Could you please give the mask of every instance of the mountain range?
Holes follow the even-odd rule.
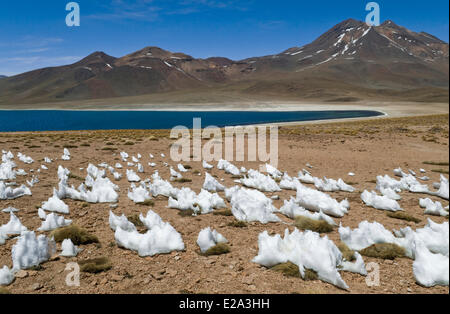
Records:
[[[233,93],[240,97],[266,99],[316,99],[331,102],[347,102],[370,99],[448,102],[449,66],[449,44],[425,32],[417,33],[397,25],[392,21],[387,21],[379,26],[371,27],[360,21],[349,19],[335,26],[311,43],[302,47],[293,47],[278,54],[236,61],[221,57],[198,59],[183,53],[175,53],[156,47],[148,47],[119,58],[110,56],[103,52],[96,52],[73,64],[36,70],[0,80],[0,104],[36,104],[40,103],[89,100],[136,96],[149,97],[156,95],[171,97],[176,92],[200,95],[196,98],[206,98],[215,93]]]

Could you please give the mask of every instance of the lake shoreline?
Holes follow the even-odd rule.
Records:
[[[254,123],[245,125],[270,125],[285,126],[304,125],[372,120],[377,119],[426,116],[445,114],[449,114],[449,107],[448,103],[428,103],[406,102],[376,102],[342,103],[305,102],[297,101],[246,101],[241,102],[211,103],[181,104],[183,103],[161,104],[115,104],[103,105],[103,103],[93,103],[69,104],[65,103],[43,104],[38,108],[34,105],[0,105],[0,112],[8,110],[15,110],[19,111],[30,110],[42,111],[46,110],[69,111],[151,111],[159,112],[162,111],[178,112],[183,111],[187,112],[200,111],[208,112],[239,111],[281,112],[292,111],[343,111],[347,110],[366,111],[376,111],[382,113],[382,115],[370,117],[361,117],[311,120],[303,121],[276,122],[268,123]]]

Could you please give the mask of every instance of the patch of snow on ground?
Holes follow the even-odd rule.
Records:
[[[109,223],[112,230],[116,231],[117,227],[120,227],[122,230],[127,231],[136,231],[136,228],[134,224],[129,221],[125,215],[120,216],[120,217],[115,215],[112,211],[110,211],[109,218]]]
[[[12,248],[13,270],[27,269],[32,267],[37,266],[41,263],[47,261],[55,252],[55,244],[53,240],[49,240],[45,235],[40,235],[36,237],[35,233],[32,231],[26,231],[21,234],[16,243]]]
[[[0,227],[0,238],[2,233],[4,236],[11,235],[19,235],[23,232],[28,230],[27,229],[24,225],[23,226],[19,218],[11,212],[10,215],[10,219],[8,223],[1,226]]]
[[[380,196],[374,191],[370,192],[366,190],[361,194],[361,198],[366,205],[380,210],[385,210],[394,212],[403,210],[398,203],[398,202],[386,196]]]
[[[305,278],[305,269],[310,269],[317,273],[320,280],[327,282],[343,289],[349,288],[338,272],[338,268],[342,262],[342,254],[336,246],[327,236],[322,237],[317,233],[309,231],[301,232],[296,228],[291,234],[287,228],[283,239],[280,235],[270,236],[267,231],[260,234],[258,241],[259,250],[258,254],[252,261],[267,267],[272,267],[282,263],[291,262],[298,266],[301,276]]]
[[[43,209],[48,211],[60,213],[65,214],[69,214],[69,207],[58,197],[57,192],[58,191],[54,190],[53,196],[49,198],[46,202],[43,203],[42,208]]]
[[[278,222],[281,220],[273,213],[278,210],[273,205],[272,200],[268,198],[261,192],[238,187],[237,189],[235,188],[228,189],[228,195],[232,208],[232,213],[237,220],[249,222],[258,221],[264,224],[271,222]]]
[[[141,179],[133,170],[127,169],[126,173],[127,175],[127,180],[130,182],[140,182],[141,180]]]
[[[193,191],[189,188],[183,188],[179,190],[175,190],[174,197],[169,197],[168,206],[169,208],[173,208],[181,210],[192,210],[197,213],[206,214],[211,213],[215,209],[225,208],[226,205],[223,199],[216,193],[213,194],[203,189],[201,191],[198,195]]]
[[[142,182],[137,188],[133,182],[131,185],[131,190],[128,191],[128,198],[132,200],[133,202],[138,203],[142,203],[146,201],[151,199],[151,197],[150,193],[147,189],[146,185]]]
[[[235,166],[229,162],[225,160],[221,159],[223,160],[219,160],[217,167],[220,170],[224,170],[226,173],[237,176],[240,175],[240,170]]]
[[[0,268],[0,286],[7,286],[13,282],[15,277],[13,271],[11,270],[6,266],[2,267],[4,268]]]
[[[204,160],[202,162],[202,166],[203,168],[208,170],[213,168],[214,166],[210,164]]]
[[[275,179],[278,179],[282,177],[283,175],[283,173],[271,165],[266,163],[265,165],[266,169],[266,172],[270,175]]]
[[[346,200],[339,202],[328,195],[324,193],[304,186],[300,184],[297,188],[297,193],[296,202],[301,206],[309,210],[319,212],[321,211],[326,214],[331,216],[340,218],[344,216],[348,211],[349,207],[349,202]]]
[[[420,199],[419,202],[420,206],[425,209],[424,214],[426,215],[430,215],[447,217],[449,216],[449,212],[445,210],[440,202],[434,202],[430,199],[428,198],[424,198],[426,199]]]
[[[17,156],[19,159],[21,161],[26,164],[31,164],[35,161],[30,157],[25,155],[19,152],[17,155]]]
[[[417,282],[421,285],[427,287],[432,287],[438,285],[445,286],[449,286],[449,257],[441,254],[434,254],[428,250],[424,243],[420,241],[416,241],[415,248],[415,260],[413,264],[413,270],[414,276]]]
[[[330,224],[335,226],[337,225],[333,219],[329,216],[320,211],[319,213],[312,213],[297,204],[295,199],[291,198],[289,201],[285,200],[284,205],[280,208],[279,212],[292,219],[295,219],[297,216],[301,216],[309,218],[315,220],[319,221],[321,220],[325,221]]]
[[[226,190],[224,189],[226,188],[213,177],[213,176],[206,172],[205,175],[205,180],[203,185],[203,189],[208,191],[211,192],[218,192]]]
[[[220,243],[227,243],[228,241],[226,238],[215,230],[211,230],[211,228],[210,227],[203,229],[199,234],[197,239],[197,243],[200,248],[201,252],[204,253],[211,248],[215,246]]]
[[[324,179],[314,178],[313,177],[315,187],[319,190],[325,192],[335,192],[339,191],[350,192],[354,192],[355,190],[353,187],[345,183],[342,179],[338,179],[338,181],[324,177]]]
[[[23,185],[17,188],[7,187],[5,183],[2,181],[0,181],[0,200],[10,200],[19,198],[23,196],[30,196],[32,195],[31,191],[27,186]]]
[[[340,269],[344,271],[355,273],[365,276],[369,275],[368,274],[364,261],[361,255],[357,252],[356,253],[355,251],[354,256],[357,260],[353,263],[348,261],[343,261],[340,266]]]
[[[242,179],[240,181],[243,185],[247,187],[252,188],[259,190],[263,192],[276,192],[281,191],[280,187],[278,185],[270,176],[266,176],[255,170],[252,169],[248,171],[248,177],[246,176]]]
[[[42,222],[41,226],[36,230],[41,231],[49,231],[70,225],[72,222],[72,220],[65,219],[63,216],[60,216],[53,213],[52,213],[48,215],[47,214],[45,221]]]
[[[61,245],[62,251],[60,254],[60,256],[67,257],[76,257],[81,250],[73,244],[73,242],[69,239],[65,239],[62,243]]]
[[[159,254],[166,254],[175,251],[181,251],[185,249],[183,241],[180,234],[168,223],[163,221],[156,213],[149,211],[146,218],[141,215],[141,220],[149,230],[146,234],[141,234],[136,231],[126,231],[117,226],[115,237],[117,244],[121,247],[135,251],[142,257],[149,256],[153,256]]]
[[[68,149],[66,148],[64,148],[63,154],[61,158],[61,159],[65,161],[69,161],[71,159],[71,155]]]

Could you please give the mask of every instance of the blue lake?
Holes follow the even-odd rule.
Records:
[[[0,132],[35,131],[58,131],[81,130],[104,130],[127,129],[170,129],[176,126],[181,125],[192,128],[194,118],[201,118],[202,127],[211,126],[216,126],[220,127],[241,125],[303,121],[336,119],[379,116],[384,114],[376,111],[299,111],[282,112],[240,111],[199,112],[155,111],[78,111],[46,110],[0,111]]]

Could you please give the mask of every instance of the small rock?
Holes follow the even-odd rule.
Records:
[[[112,274],[110,277],[112,281],[114,281],[118,282],[123,280],[124,278],[123,276],[116,274]]]
[[[411,293],[413,291],[411,290],[413,289],[409,288],[406,290]]]
[[[163,279],[164,277],[165,271],[157,271],[159,272],[155,272],[151,274],[154,279],[159,281]]]
[[[31,287],[31,289],[35,291],[40,290],[44,287],[43,286],[41,283],[34,283]]]
[[[56,254],[52,256],[51,257],[49,260],[50,261],[56,261],[60,260],[60,256]]]
[[[385,260],[385,262],[384,263],[389,265],[393,265],[394,263],[394,261],[392,260]]]
[[[254,278],[252,276],[249,276],[245,277],[242,281],[244,284],[251,285],[253,284]]]
[[[165,273],[170,277],[174,277],[179,273],[175,270],[169,270]]]
[[[108,282],[107,278],[103,278],[100,282],[101,285],[104,285],[108,283]]]
[[[256,286],[254,285],[249,285],[248,288],[249,291],[255,291],[256,290]]]
[[[21,270],[15,274],[15,277],[18,278],[22,279],[27,277],[29,276],[28,272],[24,270]]]

